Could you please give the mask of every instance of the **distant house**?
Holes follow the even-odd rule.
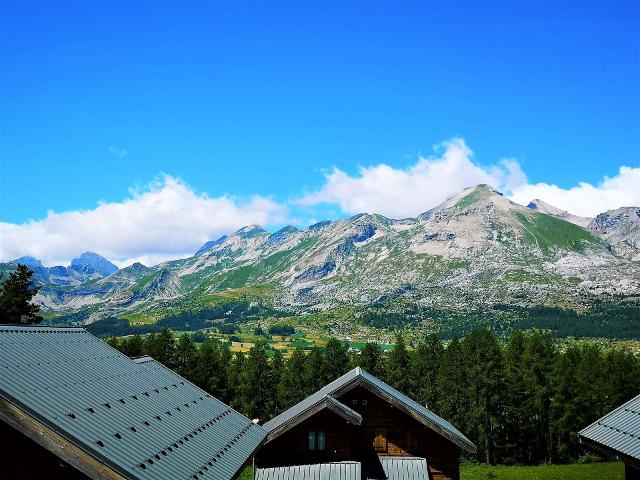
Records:
[[[0,441],[2,445],[0,477],[22,479],[170,479],[232,479],[238,474],[265,438],[266,432],[248,419],[149,357],[132,360],[80,328],[0,326]]]
[[[263,480],[313,479],[318,478],[337,480],[386,479],[391,480],[410,479],[459,480],[459,463],[462,452],[475,453],[476,446],[451,424],[383,382],[359,368],[355,368],[265,424],[264,428],[268,433],[266,442],[255,457],[256,479]]]
[[[580,442],[601,454],[623,461],[625,465],[625,480],[640,480],[640,394],[626,403],[615,409],[582,430],[577,434]]]

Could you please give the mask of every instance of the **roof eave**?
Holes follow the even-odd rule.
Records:
[[[587,437],[579,433],[578,436],[579,442],[604,455],[634,466],[640,470],[640,459],[630,456],[611,447],[598,442]]]

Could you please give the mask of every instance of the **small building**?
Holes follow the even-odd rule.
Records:
[[[582,430],[578,434],[579,441],[598,453],[625,462],[625,480],[640,480],[640,394],[626,403],[615,409]]]
[[[266,442],[255,456],[256,478],[262,480],[316,479],[341,480],[381,479],[458,480],[461,453],[476,453],[476,446],[451,424],[403,394],[360,368],[355,368],[265,424],[264,429],[268,432]]]
[[[149,357],[131,359],[81,328],[61,328],[30,326],[0,326],[0,436],[2,462],[0,477],[12,479],[137,479],[160,480],[166,479],[217,480],[235,478],[266,437],[266,432],[239,413]]]

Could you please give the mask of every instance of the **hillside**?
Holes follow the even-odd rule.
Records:
[[[465,190],[442,204],[414,218],[395,220],[380,215],[362,214],[344,220],[320,222],[304,230],[289,226],[272,234],[257,226],[247,226],[228,236],[206,244],[192,257],[151,267],[136,264],[104,276],[98,271],[81,282],[62,285],[45,276],[37,277],[42,287],[37,299],[50,314],[92,321],[109,316],[160,318],[170,313],[208,308],[231,299],[240,299],[295,314],[331,312],[338,310],[382,305],[398,309],[416,308],[463,313],[501,305],[526,308],[549,306],[584,311],[596,299],[640,295],[640,263],[622,257],[594,231],[514,203],[488,186],[480,185]]]

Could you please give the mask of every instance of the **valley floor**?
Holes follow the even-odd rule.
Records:
[[[481,464],[475,465],[461,465],[461,480],[624,480],[624,464],[620,462],[604,462],[602,463],[558,465],[524,466],[489,466]],[[252,468],[248,467],[239,478],[239,480],[252,480]]]

